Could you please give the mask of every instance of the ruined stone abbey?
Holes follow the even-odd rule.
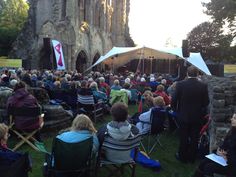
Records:
[[[82,72],[96,61],[99,57],[107,52],[114,46],[133,46],[134,44],[129,34],[128,19],[130,4],[130,0],[29,0],[30,5],[29,16],[28,20],[25,26],[14,45],[11,54],[13,56],[23,59],[24,66],[31,69],[38,68],[50,68],[53,63],[53,57],[52,50],[45,47],[44,39],[54,39],[60,41],[62,44],[66,67],[67,69],[72,70],[76,69],[80,72]]]

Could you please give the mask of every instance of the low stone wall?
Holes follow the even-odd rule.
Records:
[[[222,142],[230,127],[230,120],[232,116],[233,113],[236,112],[236,76],[234,77],[229,78],[223,77],[206,76],[202,78],[204,82],[208,83],[209,94],[210,100],[209,110],[211,119],[210,130],[210,151],[211,151],[217,148]]]

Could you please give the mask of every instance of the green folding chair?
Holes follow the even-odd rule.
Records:
[[[91,164],[91,157],[92,151],[93,141],[92,137],[77,143],[67,143],[57,138],[54,139],[53,144],[51,156],[51,162],[49,166],[49,172],[50,176],[55,177],[86,177],[90,176]]]

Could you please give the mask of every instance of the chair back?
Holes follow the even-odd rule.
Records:
[[[33,149],[38,150],[37,147],[30,141],[36,141],[35,136],[37,132],[41,129],[43,125],[43,121],[40,116],[41,112],[41,107],[37,106],[38,107],[10,107],[8,108],[8,112],[10,116],[9,121],[9,129],[21,139],[22,140],[18,142],[12,150],[14,151],[16,150],[25,143],[26,143],[32,147]]]
[[[91,95],[83,95],[77,94],[77,105],[78,107],[76,108],[80,109],[82,108],[86,111],[84,112],[89,112],[94,110],[94,106],[95,102],[94,97],[91,93]]]
[[[114,139],[110,136],[107,134],[104,139],[101,149],[105,151],[106,160],[117,163],[126,163],[133,159],[130,158],[130,153],[132,149],[139,147],[141,140],[141,134],[136,135],[125,140],[118,140]]]
[[[163,131],[164,129],[164,124],[167,114],[165,109],[164,108],[160,108],[154,107],[156,108],[152,108],[150,120],[151,124],[151,129],[150,133],[154,135],[155,135]]]
[[[92,149],[93,141],[93,137],[91,137],[83,141],[76,143],[67,143],[57,138],[54,139],[53,144],[52,150],[52,154],[54,158],[54,169],[60,171],[73,171],[80,170],[82,169],[90,166],[90,162]]]
[[[39,106],[35,107],[9,107],[8,109],[8,113],[13,116],[17,116],[36,117],[36,119],[38,115],[39,116],[42,112],[41,107]]]
[[[75,89],[68,89],[70,90],[66,90],[62,93],[65,95],[65,99],[62,101],[65,101],[67,104],[73,108],[76,108],[77,104],[77,90]]]
[[[93,95],[79,95],[78,93],[77,97],[78,95],[78,101],[77,99],[78,103],[79,103],[83,105],[91,105],[95,104],[95,103]]]
[[[63,100],[64,99],[63,90],[61,89],[53,89],[48,91],[50,99],[53,100],[51,99]]]

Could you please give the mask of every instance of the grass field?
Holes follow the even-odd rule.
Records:
[[[171,133],[167,131],[163,133],[160,140],[164,148],[160,148],[160,146],[158,146],[150,156],[152,159],[159,160],[161,164],[162,168],[161,170],[157,172],[147,168],[137,165],[136,173],[136,177],[157,177],[155,176],[162,177],[189,177],[193,174],[194,170],[198,164],[198,162],[195,162],[195,164],[183,164],[177,161],[174,156],[178,146],[178,138],[177,133]],[[23,146],[20,150],[21,151],[28,151],[30,154],[32,158],[33,162],[33,169],[31,173],[30,172],[30,177],[42,177],[42,167],[44,160],[44,154],[33,150],[27,146]],[[56,134],[48,136],[48,134],[44,139],[45,146],[46,146],[49,151],[51,149],[52,139]],[[129,114],[131,115],[137,110],[137,106],[132,105],[130,106],[129,107]],[[105,120],[108,121],[112,118],[110,116],[106,116]],[[102,124],[106,123],[104,122],[96,125],[98,129]],[[102,177],[104,176],[103,173],[99,173],[99,176]],[[10,142],[10,146],[11,144],[13,142]]]
[[[224,65],[224,73],[229,74],[231,74],[236,73],[236,65]]]

